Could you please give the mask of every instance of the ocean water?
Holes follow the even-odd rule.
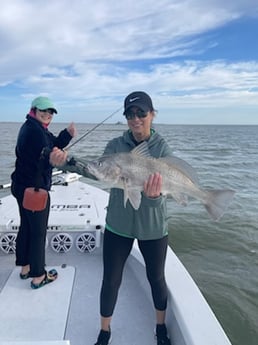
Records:
[[[250,126],[160,125],[156,124],[155,129],[164,136],[177,156],[184,159],[194,167],[198,173],[201,188],[228,188],[236,190],[236,194],[232,202],[219,222],[212,221],[203,207],[198,201],[191,200],[187,207],[178,206],[174,200],[169,200],[168,204],[169,222],[169,239],[170,245],[193,277],[205,297],[209,303],[230,339],[233,345],[258,345],[258,186],[258,126]],[[70,149],[70,155],[81,157],[94,158],[100,156],[108,140],[119,135],[126,129],[125,125],[106,124],[99,127]],[[10,175],[13,170],[15,157],[14,152],[17,134],[21,123],[1,123],[0,149],[1,159],[1,169],[0,184],[10,183]],[[95,126],[88,124],[77,124],[79,137]],[[56,135],[67,124],[53,123],[50,129]],[[0,198],[9,193],[9,189],[1,189]]]

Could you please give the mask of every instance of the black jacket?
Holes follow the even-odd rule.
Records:
[[[15,196],[22,196],[25,188],[30,187],[35,187],[42,188],[46,190],[50,190],[52,179],[52,167],[49,162],[49,155],[54,146],[55,146],[61,149],[67,146],[72,138],[68,131],[65,129],[60,132],[58,136],[54,136],[48,129],[44,128],[41,123],[27,114],[27,119],[21,127],[19,132],[15,151],[16,155],[15,169],[11,176],[12,182],[12,191]]]

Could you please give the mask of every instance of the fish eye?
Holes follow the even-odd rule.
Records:
[[[103,167],[101,166],[103,165],[101,161],[99,161],[98,164],[99,167]]]

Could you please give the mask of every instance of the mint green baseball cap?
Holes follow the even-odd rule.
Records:
[[[51,100],[47,97],[39,96],[32,101],[31,108],[36,108],[40,110],[52,109],[57,115],[57,110],[56,110],[54,105]]]

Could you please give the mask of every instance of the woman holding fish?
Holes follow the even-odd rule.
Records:
[[[135,191],[130,182],[130,177],[116,176],[117,170],[108,157],[113,154],[128,153],[136,149],[139,144],[146,142],[148,147],[148,151],[151,156],[157,158],[172,156],[171,150],[166,142],[152,127],[155,112],[150,96],[144,92],[139,91],[129,94],[124,100],[124,113],[129,129],[120,136],[108,142],[104,152],[104,157],[107,157],[102,171],[90,171],[87,165],[82,161],[72,158],[64,170],[74,171],[87,177],[95,177],[101,180],[116,180],[118,188],[111,188],[106,220],[106,228],[104,233],[103,254],[104,270],[100,298],[101,329],[95,345],[108,345],[111,340],[111,330],[110,325],[116,303],[121,282],[125,263],[132,249],[134,239],[138,240],[139,247],[145,261],[147,277],[151,287],[153,301],[156,312],[156,332],[157,345],[171,345],[167,332],[165,321],[167,302],[167,289],[164,272],[165,262],[168,244],[166,198],[161,195],[162,177],[159,173],[155,172],[149,176],[142,187],[143,192]],[[131,163],[126,161],[124,169]],[[100,168],[101,160],[97,164]]]
[[[146,266],[147,277],[151,287],[153,301],[156,311],[156,329],[157,345],[169,345],[170,341],[167,335],[165,320],[167,301],[167,290],[164,272],[164,268],[168,241],[166,217],[166,199],[161,195],[162,177],[158,172],[151,175],[145,183],[140,205],[137,211],[128,200],[124,208],[124,195],[126,191],[116,188],[111,189],[106,221],[106,227],[104,235],[103,252],[104,267],[103,278],[100,296],[101,329],[96,345],[107,345],[111,337],[110,325],[117,298],[125,263],[133,246],[134,239],[138,240],[139,247],[143,256]],[[150,154],[157,158],[171,155],[171,151],[167,143],[152,127],[155,112],[150,96],[144,92],[133,92],[126,97],[124,103],[124,112],[129,128],[122,136],[112,140],[107,144],[104,155],[122,152],[129,152],[142,142],[147,141]]]
[[[164,269],[168,240],[166,217],[166,199],[161,195],[162,177],[158,172],[151,175],[145,183],[139,208],[135,209],[129,200],[124,206],[124,190],[116,188],[111,189],[106,221],[103,249],[104,268],[100,299],[101,328],[96,345],[107,345],[111,336],[110,325],[122,278],[124,266],[132,248],[134,239],[138,240],[139,247],[145,261],[147,277],[151,287],[153,301],[156,311],[156,329],[157,345],[169,345],[170,341],[167,335],[165,320],[167,301],[167,288],[164,273]],[[167,143],[152,127],[155,112],[150,96],[144,92],[133,92],[126,97],[124,103],[124,113],[129,129],[120,137],[113,139],[107,144],[104,155],[122,152],[129,152],[142,142],[146,140],[151,155],[157,158],[172,155],[171,151]]]

